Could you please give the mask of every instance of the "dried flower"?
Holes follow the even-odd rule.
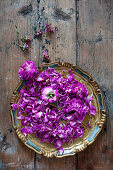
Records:
[[[46,51],[44,51],[43,56],[43,62],[44,62],[48,63],[50,60],[50,58]]]
[[[24,80],[30,79],[34,79],[35,74],[37,73],[37,69],[35,65],[32,61],[26,61],[21,67],[19,70],[18,74],[19,74],[21,79]]]
[[[70,141],[83,136],[84,132],[84,128],[82,126],[82,121],[84,120],[85,116],[89,114],[93,116],[96,114],[96,108],[92,104],[93,95],[89,95],[87,88],[81,83],[77,81],[74,77],[74,75],[70,69],[69,74],[66,78],[62,76],[62,73],[58,73],[52,68],[47,69],[42,72],[38,72],[35,65],[32,61],[26,61],[21,67],[19,71],[20,78],[23,80],[26,80],[24,88],[20,90],[20,95],[21,97],[18,103],[12,104],[13,110],[19,110],[18,114],[17,112],[18,117],[21,121],[22,126],[21,131],[25,136],[29,133],[35,133],[37,138],[40,138],[42,142],[48,141],[49,143],[53,143],[60,153],[62,155],[64,151],[62,146],[64,142],[68,143]],[[54,104],[57,100],[59,105],[55,108]],[[63,121],[67,122],[64,124],[61,122]],[[89,129],[91,127],[88,122]],[[43,54],[46,55],[46,53]]]
[[[54,31],[52,27],[48,24],[46,24],[46,34],[50,33],[54,33]]]
[[[24,52],[28,50],[28,44],[24,43],[23,45],[19,45],[19,47],[23,50],[21,51],[25,51]]]
[[[42,100],[49,101],[47,102],[52,103],[58,100],[58,92],[55,90],[50,86],[46,87],[41,90],[41,96]]]
[[[19,106],[17,106],[19,105],[15,103],[13,104],[12,105],[13,110],[17,110]]]
[[[39,29],[35,31],[35,35],[38,37],[42,36],[42,29]]]
[[[21,40],[24,42],[28,43],[31,42],[30,36],[24,36]]]
[[[23,36],[25,37],[21,39],[24,43],[22,46],[20,43],[19,37],[19,33],[16,26],[16,30],[17,40],[18,46],[23,50],[21,51],[25,51],[24,52],[28,50],[28,44],[27,43],[31,42],[30,37],[31,36]]]

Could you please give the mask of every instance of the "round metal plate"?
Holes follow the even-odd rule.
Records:
[[[11,109],[13,108],[11,107],[10,111],[12,119],[14,129],[15,129],[18,136],[26,146],[30,148],[36,152],[40,154],[43,154],[48,157],[54,157],[52,156],[61,157],[72,155],[73,155],[83,150],[90,144],[94,141],[99,132],[100,132],[105,121],[106,116],[105,111],[106,113],[105,106],[103,96],[98,84],[92,79],[91,75],[90,75],[77,66],[74,66],[68,63],[49,63],[38,67],[39,70],[44,70],[48,69],[48,67],[54,68],[57,72],[61,72],[64,68],[65,70],[65,75],[68,74],[68,70],[71,69],[75,76],[75,79],[84,84],[87,88],[90,94],[94,93],[93,94],[93,99],[92,103],[94,107],[96,107],[97,114],[95,116],[87,115],[84,120],[82,124],[84,127],[84,135],[81,137],[69,142],[68,144],[66,143],[63,144],[64,153],[60,154],[53,144],[47,143],[49,142],[40,143],[40,139],[36,138],[35,135],[28,134],[27,136],[24,136],[21,131],[21,121],[17,119],[17,112]],[[21,81],[14,92],[12,97],[11,100],[11,104],[15,103],[19,103],[18,102],[20,98],[20,90],[24,87],[25,83],[25,81]],[[90,121],[91,128],[88,127],[88,122]]]

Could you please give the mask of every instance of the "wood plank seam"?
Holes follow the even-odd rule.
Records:
[[[79,0],[75,0],[76,16],[75,20],[76,24],[76,65],[80,66],[79,65],[79,47],[78,34],[78,28],[79,14],[78,1]]]
[[[78,53],[79,55],[78,51],[79,50],[78,46],[79,48],[78,44],[79,46],[78,39],[78,27],[79,13],[78,6],[78,2],[77,1],[79,0],[75,0],[75,11],[76,13],[75,18],[76,28],[75,32],[76,38],[75,36],[76,42],[76,65],[79,65],[79,56]],[[75,158],[75,170],[78,170],[78,153],[76,153]]]

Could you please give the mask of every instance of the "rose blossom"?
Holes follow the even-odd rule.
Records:
[[[52,103],[58,100],[58,94],[57,90],[55,90],[50,86],[46,87],[41,90],[41,96],[42,100],[49,101],[47,102]]]
[[[18,75],[19,73],[20,77],[22,80],[26,80],[30,78],[31,79],[35,78],[34,77],[34,74],[37,73],[37,69],[35,65],[32,61],[26,61],[21,67],[19,70]]]

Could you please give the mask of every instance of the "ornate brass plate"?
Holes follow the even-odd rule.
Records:
[[[69,142],[68,145],[66,142],[63,146],[64,152],[63,154],[58,153],[57,147],[56,149],[53,144],[49,144],[48,142],[40,143],[40,139],[36,138],[35,135],[32,135],[30,134],[26,136],[23,135],[20,130],[21,128],[21,121],[17,119],[17,115],[16,111],[12,110],[12,107],[10,110],[11,115],[14,129],[15,129],[18,136],[26,146],[30,148],[36,152],[45,156],[50,157],[56,156],[57,157],[62,157],[76,154],[78,152],[85,149],[88,145],[95,141],[95,139],[98,134],[101,130],[105,120],[106,116],[105,111],[106,113],[105,106],[103,96],[98,84],[92,79],[91,75],[90,75],[77,66],[74,66],[68,63],[49,63],[51,64],[46,64],[38,67],[39,70],[43,70],[48,69],[48,67],[54,68],[57,72],[61,72],[64,68],[66,70],[65,74],[69,72],[67,71],[71,68],[75,76],[75,79],[84,84],[87,88],[89,92],[89,94],[92,94],[93,92],[93,100],[92,102],[95,107],[96,107],[97,113],[95,116],[87,115],[84,120],[82,125],[84,126],[84,134],[82,138],[78,138],[74,140]],[[14,92],[12,97],[11,100],[11,104],[13,103],[17,103],[20,97],[20,93],[19,91],[24,87],[25,81],[21,81]],[[91,128],[88,127],[88,122],[90,121]]]

